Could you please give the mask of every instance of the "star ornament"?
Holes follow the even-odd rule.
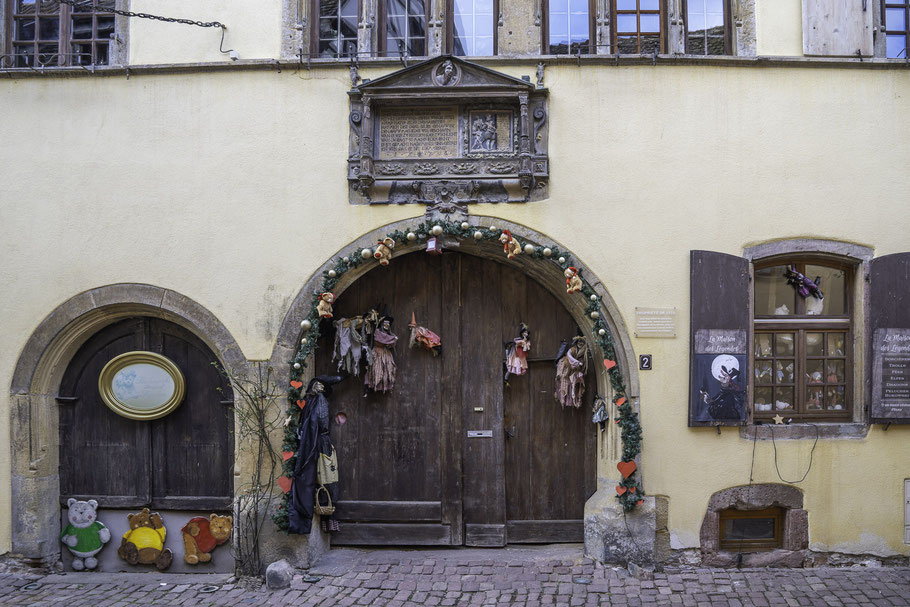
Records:
[[[783,424],[783,419],[781,415],[777,414],[771,419],[773,419],[775,424],[779,425]]]

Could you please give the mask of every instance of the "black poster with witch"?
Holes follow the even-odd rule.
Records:
[[[692,416],[693,421],[734,423],[744,421],[746,417],[747,360],[746,351],[746,332],[741,330],[719,330],[703,329],[696,332],[693,366],[693,376],[691,401],[693,405]]]

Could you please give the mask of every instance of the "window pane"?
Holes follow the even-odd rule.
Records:
[[[775,398],[774,409],[777,411],[783,411],[792,410],[794,401],[793,397],[794,391],[792,387],[787,388],[774,388],[774,400]]]
[[[709,36],[707,40],[707,55],[722,55],[726,53],[724,36]]]
[[[488,56],[493,55],[493,36],[488,37],[478,37],[474,39],[475,47],[472,54],[479,56]]]
[[[93,37],[93,18],[89,16],[72,17],[72,35],[73,39],[89,39]]]
[[[637,10],[637,0],[617,0],[616,2],[617,10]]]
[[[39,18],[39,39],[51,41],[59,39],[59,18],[54,17],[52,18]]]
[[[59,57],[59,47],[55,44],[43,44],[38,47],[37,65],[46,66],[58,65]]]
[[[320,39],[333,40],[337,37],[337,18],[321,18],[319,21],[319,35]]]
[[[338,4],[337,0],[320,0],[319,7],[319,13],[321,17],[333,17],[337,16]]]
[[[711,14],[709,13],[706,17],[706,25],[708,29],[713,29],[716,31],[713,33],[720,33],[723,28],[723,14]]]
[[[706,54],[705,45],[705,37],[702,35],[693,36],[691,34],[688,38],[688,54],[702,55]]]
[[[771,384],[773,381],[771,361],[755,361],[755,379],[757,384]]]
[[[388,15],[404,15],[406,12],[405,0],[387,0],[388,4]]]
[[[475,27],[475,35],[482,37],[490,37],[492,40],[493,32],[493,20],[491,15],[489,16],[479,16],[476,18],[474,23]]]
[[[845,333],[827,333],[827,347],[826,354],[829,356],[845,356]]]
[[[789,315],[795,313],[795,290],[787,284],[784,275],[788,266],[774,266],[755,270],[755,312],[756,316],[780,315]]]
[[[906,54],[906,35],[887,35],[887,58],[905,58]]]
[[[409,42],[408,53],[412,56],[418,56],[418,57],[426,55],[425,42],[425,38],[412,38]]]
[[[845,383],[845,362],[836,360],[833,361],[829,360],[826,364],[826,383]]]
[[[17,7],[17,12],[20,13],[32,14],[36,12],[36,5],[35,0],[19,0]]]
[[[474,8],[476,13],[481,14],[487,14],[492,15],[493,11],[493,0],[474,0]]]
[[[791,333],[775,333],[775,356],[792,356],[794,352],[794,335]]]
[[[823,393],[823,388],[817,387],[807,387],[807,393],[806,408],[809,410],[819,410],[824,408]]]
[[[660,40],[658,35],[649,34],[649,35],[641,35],[641,53],[648,54],[659,52],[660,46]]]
[[[656,11],[660,9],[660,0],[640,0],[639,5],[640,10],[644,11],[647,10],[652,10]]]
[[[420,16],[425,17],[425,6],[423,0],[408,0],[408,14],[416,16]]]
[[[95,65],[108,65],[109,61],[109,44],[104,42],[100,43],[95,43]]]
[[[356,50],[357,27],[356,18],[341,18],[341,36],[346,39],[355,39],[355,52]]]
[[[807,356],[824,356],[824,333],[806,332]]]
[[[808,384],[824,384],[824,375],[823,370],[824,364],[824,360],[806,360],[806,379]]]
[[[589,23],[587,14],[572,14],[570,17],[570,30],[571,40],[574,42],[580,42],[587,41],[589,37]]]
[[[356,17],[357,15],[358,4],[357,0],[343,0],[341,7],[341,15],[349,17]]]
[[[42,0],[40,6],[40,12],[48,14],[55,14],[59,12],[60,4],[57,0]],[[87,10],[92,10],[89,6]]]
[[[890,30],[895,30],[906,31],[906,9],[902,8],[886,8],[885,23],[885,29]]]
[[[74,65],[92,65],[92,44],[90,43],[77,44],[73,44],[71,51],[73,54],[71,61]]]
[[[772,348],[771,346],[772,334],[756,334],[754,347],[755,349],[755,356],[760,357],[772,357]]]
[[[660,32],[660,16],[656,14],[642,14],[640,17],[640,24],[641,32]]]
[[[756,387],[754,393],[755,411],[773,411],[772,394],[772,389],[767,387]]]
[[[389,38],[401,38],[405,36],[405,16],[392,16],[390,15],[387,21],[387,31]],[[389,47],[389,50],[394,50],[396,47]]]
[[[621,14],[617,16],[617,32],[637,32],[637,15],[631,14]]]
[[[705,15],[697,3],[690,1],[688,5],[687,26],[690,32],[701,30],[705,28]]]
[[[790,384],[794,383],[794,375],[795,367],[793,359],[780,359],[775,361],[775,374],[777,383],[782,384]]]
[[[560,13],[551,14],[549,26],[551,41],[551,45],[554,37],[559,39],[561,41],[568,41],[568,15]]]
[[[569,5],[569,11],[575,13],[581,13],[588,14],[588,0],[570,0]]]
[[[724,8],[724,0],[706,0],[704,2],[707,12],[710,12],[723,14]]]
[[[336,40],[332,39],[333,40],[320,40],[318,47],[318,53],[320,57],[338,57],[337,44]]]
[[[617,52],[621,54],[629,54],[638,53],[638,40],[637,36],[617,36]]]
[[[775,518],[740,518],[736,519],[724,519],[724,540],[747,540],[774,539],[775,533]]]
[[[425,18],[421,16],[417,17],[411,16],[408,20],[409,29],[408,34],[408,38],[422,38],[425,33]]]
[[[824,296],[821,308],[821,313],[827,315],[841,315],[845,314],[846,292],[846,280],[845,271],[822,266],[806,265],[806,276],[813,280],[818,279],[817,283]],[[807,300],[807,305],[809,302],[810,296]]]
[[[845,390],[843,386],[839,386],[837,387],[828,387],[826,390],[826,405],[829,410],[843,410],[845,407]]]
[[[16,19],[16,40],[26,41],[35,39],[35,18],[29,19]]]
[[[18,45],[14,46],[15,62],[16,67],[30,67],[34,65],[34,46],[30,44],[28,45]]]

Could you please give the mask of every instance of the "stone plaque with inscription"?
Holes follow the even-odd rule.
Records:
[[[549,177],[547,89],[517,78],[444,54],[371,81],[365,81],[349,92],[351,102],[348,171],[350,202],[355,203],[419,203],[435,208],[463,208],[473,202],[522,202],[547,198]]]
[[[871,417],[873,422],[884,423],[890,422],[910,423],[910,329],[901,329],[888,328],[875,330],[873,338],[873,379]]]
[[[676,308],[657,308],[635,307],[635,337],[664,338],[676,338],[676,322],[677,312]]]

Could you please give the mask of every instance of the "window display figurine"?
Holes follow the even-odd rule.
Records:
[[[394,387],[397,369],[393,353],[398,337],[392,333],[391,324],[394,318],[387,316],[380,319],[377,327],[373,333],[373,357],[372,364],[366,372],[364,384],[370,390],[377,392],[391,392]]]
[[[519,330],[519,336],[513,339],[506,347],[506,355],[504,379],[507,383],[510,375],[522,375],[526,374],[528,369],[527,356],[531,349],[530,334],[527,324],[521,323]]]
[[[572,294],[582,290],[582,282],[578,274],[577,268],[570,266],[564,271],[564,275],[566,278],[566,290],[568,294]]]
[[[796,288],[800,296],[805,298],[811,295],[821,301],[824,297],[820,289],[820,283],[821,277],[817,276],[814,281],[797,271],[795,266],[791,265],[789,269],[785,271],[785,276],[787,283]]]
[[[573,338],[571,347],[563,340],[556,361],[556,388],[555,397],[562,407],[580,407],[583,398],[585,387],[585,377],[587,370],[587,363],[588,347],[586,339],[580,335]]]
[[[321,318],[331,319],[333,316],[332,304],[334,300],[334,294],[330,292],[320,293],[318,297],[317,312]]]
[[[512,259],[518,255],[520,255],[522,251],[520,244],[512,235],[509,230],[503,230],[503,231],[499,239],[504,246],[504,251],[507,255],[507,259]]]
[[[395,243],[394,239],[388,237],[378,242],[378,245],[373,255],[375,259],[379,260],[379,264],[383,266],[388,266],[392,255],[392,250],[394,249]]]
[[[111,538],[110,530],[97,520],[97,508],[98,504],[96,500],[80,501],[70,497],[67,502],[67,515],[68,523],[61,533],[61,541],[67,546],[74,557],[72,564],[73,570],[93,569],[98,565],[95,556]]]
[[[434,356],[438,356],[441,352],[441,340],[439,336],[425,327],[418,326],[416,322],[416,317],[414,312],[412,312],[412,318],[409,324],[410,332],[409,347],[414,348],[419,345],[432,352]]]

